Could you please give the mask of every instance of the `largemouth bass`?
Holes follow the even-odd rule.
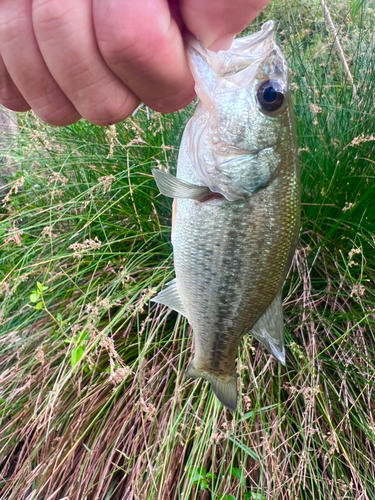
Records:
[[[195,356],[187,370],[187,376],[207,379],[220,402],[234,412],[237,406],[237,380],[235,362],[242,336],[248,332],[255,336],[281,363],[285,364],[284,329],[281,292],[294,252],[298,236],[300,216],[300,182],[294,116],[288,80],[288,67],[280,49],[276,44],[273,21],[264,24],[260,32],[234,41],[230,50],[213,53],[193,39],[188,48],[189,63],[196,82],[196,90],[200,103],[184,131],[178,159],[177,178],[161,170],[152,170],[161,194],[174,198],[172,242],[176,277],[153,301],[166,305],[187,317],[193,329]]]

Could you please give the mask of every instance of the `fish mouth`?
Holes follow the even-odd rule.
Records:
[[[240,53],[243,57],[248,55],[246,52],[252,50],[254,46],[259,44],[263,42],[270,41],[275,42],[274,24],[275,23],[271,20],[263,24],[260,31],[246,37],[240,38],[235,39],[231,47],[228,52],[235,53]]]
[[[217,53],[208,49],[198,40],[192,35],[187,35],[186,39],[191,47],[198,51],[202,55],[206,54],[212,57],[224,53],[234,55],[238,54],[243,58],[249,58],[253,60],[259,58],[259,54],[254,55],[249,53],[253,51],[254,46],[261,44],[268,41],[275,45],[275,39],[274,22],[271,20],[263,24],[260,31],[245,37],[236,38],[229,49],[225,50],[219,50]]]
[[[274,27],[274,22],[271,20],[263,24],[261,30],[249,36],[235,39],[228,50],[220,50],[216,52],[209,50],[199,41],[190,34],[186,38],[189,45],[188,50],[198,53],[215,72],[218,76],[226,76],[237,73],[254,63],[261,61],[273,50],[278,49],[276,42]]]

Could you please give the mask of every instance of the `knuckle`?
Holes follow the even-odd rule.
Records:
[[[71,104],[61,103],[56,102],[54,103],[49,103],[44,106],[38,107],[33,107],[33,110],[36,115],[48,124],[58,126],[64,126],[72,124],[78,121],[82,117],[75,109]]]
[[[139,103],[136,99],[131,99],[131,98],[123,100],[116,99],[110,99],[100,102],[91,103],[90,106],[86,106],[84,111],[82,111],[82,116],[88,121],[96,125],[104,126],[117,123],[125,119],[135,110]]]
[[[139,35],[140,31],[135,27],[127,27],[120,30],[115,30],[115,33],[111,33],[111,36],[106,37],[99,34],[98,39],[98,44],[105,59],[110,63],[115,63],[119,61],[135,62],[140,61],[147,61],[153,58],[165,50],[166,42],[166,38],[164,33],[154,29],[154,27],[147,28],[147,36],[141,39]]]
[[[69,12],[69,7],[65,4],[67,3],[54,0],[34,0],[32,6],[33,11],[32,12],[33,22],[34,28],[42,29],[47,32],[55,30],[63,25]]]
[[[1,104],[6,108],[16,112],[24,112],[30,110],[30,107],[21,95],[3,95],[1,91],[0,92],[0,104]]]
[[[30,107],[12,81],[10,77],[6,71],[0,71],[0,103],[4,105],[5,107],[14,111],[27,111]]]
[[[8,8],[3,14],[0,18],[0,42],[5,45],[10,43],[18,36],[22,33],[22,27],[24,23],[24,15],[20,14],[14,9]]]
[[[71,100],[84,119],[92,123],[99,125],[107,125],[121,121],[131,114],[138,105],[140,100],[124,85],[110,74],[105,74],[102,78],[95,81],[89,81],[75,89],[73,93],[69,94]]]
[[[145,104],[155,111],[163,113],[171,113],[179,110],[185,107],[192,102],[196,95],[194,89],[184,89],[179,92],[172,92],[166,97],[162,99],[147,100]]]

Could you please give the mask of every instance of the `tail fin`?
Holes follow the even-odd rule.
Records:
[[[236,411],[237,405],[237,376],[235,372],[233,376],[219,377],[209,372],[197,370],[194,365],[194,361],[192,361],[188,367],[185,375],[192,378],[202,378],[208,380],[211,384],[212,390],[220,402],[226,407],[233,412]]]

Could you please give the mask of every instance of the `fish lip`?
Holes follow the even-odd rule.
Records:
[[[276,44],[275,33],[275,26],[273,21],[270,20],[262,25],[261,29],[257,32],[245,37],[236,38],[229,49],[216,52],[207,48],[196,38],[191,34],[186,35],[185,39],[188,45],[188,49],[197,51],[202,57],[214,60],[221,57],[225,54],[231,57],[239,56],[243,59],[256,60],[261,59],[274,48]],[[254,46],[265,42],[269,39],[270,44],[265,44],[264,51],[265,52],[254,55],[249,54]]]
[[[275,42],[275,26],[273,20],[270,20],[262,25],[261,29],[257,32],[245,37],[236,38],[232,44],[231,48],[228,50],[231,52],[239,53],[243,54],[243,51],[246,51],[255,45],[265,41],[269,37],[271,37],[273,42]]]

